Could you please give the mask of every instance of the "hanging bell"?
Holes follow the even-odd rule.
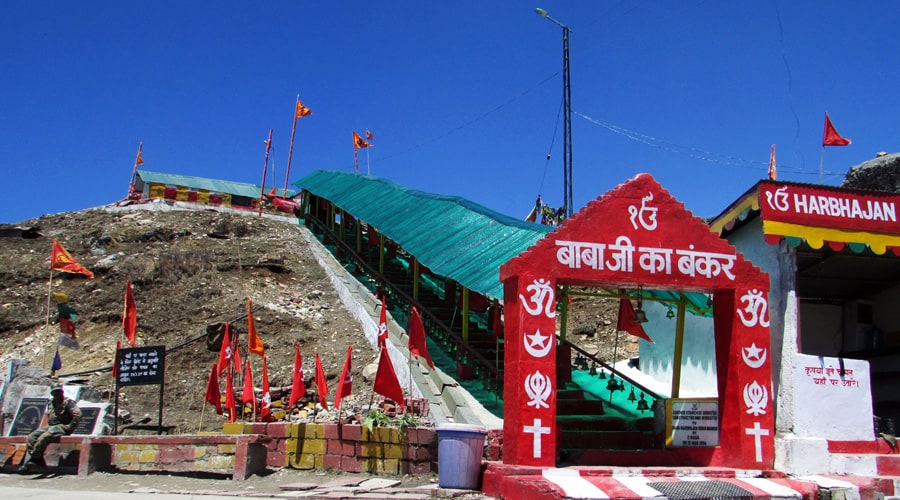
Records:
[[[647,411],[650,409],[648,403],[645,398],[644,393],[642,392],[638,401],[636,409],[642,412]]]
[[[606,387],[607,390],[611,392],[618,390],[618,384],[616,380],[614,375],[612,375],[608,381]]]
[[[597,364],[592,362],[590,368],[589,375],[593,376],[597,375],[596,365]]]
[[[636,401],[637,399],[635,395],[634,387],[632,387],[629,395],[627,399],[629,401]]]
[[[599,372],[598,378],[602,380],[606,379],[607,378],[604,370],[600,369]]]
[[[634,311],[632,322],[637,323],[645,323],[649,321],[646,314],[640,307]]]
[[[666,318],[671,319],[675,318],[675,314],[671,306],[669,306],[666,314]]]

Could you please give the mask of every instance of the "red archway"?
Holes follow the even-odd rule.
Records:
[[[684,465],[712,465],[759,469],[771,468],[774,460],[774,411],[769,353],[770,340],[767,306],[769,278],[690,212],[648,174],[641,174],[595,200],[524,253],[510,260],[500,268],[500,279],[504,283],[505,349],[504,397],[505,403],[503,463],[554,467],[557,449],[556,398],[556,289],[562,285],[636,288],[640,286],[661,290],[714,293],[714,321],[719,402],[719,446],[706,448],[675,448],[666,451],[683,457]]]

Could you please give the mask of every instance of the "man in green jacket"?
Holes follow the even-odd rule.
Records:
[[[72,434],[77,427],[82,418],[82,413],[75,401],[64,396],[63,387],[59,385],[54,385],[51,390],[52,399],[48,412],[48,426],[38,428],[26,437],[26,450],[31,458],[20,467],[19,472],[28,472],[35,469],[41,469],[46,467],[44,456],[45,448],[51,443],[59,442],[61,436]]]

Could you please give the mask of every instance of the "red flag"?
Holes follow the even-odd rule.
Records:
[[[232,366],[236,367],[237,370],[240,371],[243,363],[239,350],[239,340],[237,332],[233,335],[232,350]]]
[[[366,139],[370,141],[374,139],[373,135],[367,128],[366,131],[365,135]]]
[[[249,359],[245,361],[244,382],[241,399],[242,403],[251,405],[252,413],[255,413],[255,397],[253,387],[252,373]]]
[[[405,409],[405,400],[402,388],[398,379],[387,351],[387,347],[382,347],[373,388],[373,391],[386,397],[398,403],[401,407],[401,409]]]
[[[336,391],[334,404],[335,408],[340,409],[341,400],[350,394],[352,390],[351,358],[352,350],[352,346],[348,346],[347,355],[341,374]]]
[[[769,180],[776,180],[777,178],[775,147],[774,143],[771,148],[770,160],[769,165],[768,172],[768,176]]]
[[[217,414],[221,415],[223,412],[221,405],[221,398],[218,380],[217,367],[216,363],[213,363],[210,375],[208,381],[204,400],[214,406]]]
[[[371,225],[367,223],[367,240],[369,245],[378,247],[380,244],[380,239],[377,230]]]
[[[357,133],[353,130],[353,136],[354,148],[357,149],[370,147],[372,145],[367,142]]]
[[[303,105],[298,96],[296,104],[295,118],[301,118],[307,116],[311,114],[311,110],[304,105]]]
[[[633,321],[634,315],[634,310],[629,299],[620,299],[620,305],[618,314],[617,329],[646,340],[649,342],[653,342],[653,341],[644,330],[641,324]]]
[[[79,273],[87,276],[93,278],[94,274],[74,260],[71,256],[62,246],[57,239],[54,238],[51,251],[51,269],[72,273]]]
[[[228,422],[230,423],[235,422],[237,410],[236,409],[236,404],[234,396],[234,389],[233,384],[232,371],[228,370],[226,373],[226,408],[229,413]]]
[[[134,301],[131,282],[127,280],[126,285],[124,301],[123,319],[122,319],[124,334],[130,343],[131,347],[135,347],[137,322],[135,301]]]
[[[295,342],[295,356],[291,392],[289,400],[289,406],[293,405],[305,395],[306,389],[303,375],[301,354],[300,356],[299,342]]]
[[[263,357],[265,356],[265,350],[262,342],[257,334],[254,319],[252,313],[252,307],[251,300],[248,298],[247,305],[247,311],[248,315],[247,319],[248,323],[248,351]]]
[[[378,331],[377,343],[379,348],[384,347],[386,342],[388,338],[388,333],[386,319],[386,306],[384,294],[382,294],[381,301],[381,307],[382,305],[380,316]]]
[[[411,354],[421,357],[424,357],[428,365],[432,369],[436,368],[431,359],[427,350],[426,340],[424,327],[419,314],[415,307],[413,307],[408,322],[408,336],[409,334],[408,348]]]
[[[225,329],[221,346],[217,365],[220,377],[232,360],[234,352],[230,340],[231,334],[229,324],[225,322]]]
[[[121,348],[121,343],[117,340],[116,350],[114,354],[114,360],[112,368],[112,375],[114,380],[116,379],[117,371],[117,364],[118,352]]]
[[[825,120],[823,140],[823,146],[845,146],[851,144],[851,140],[841,137],[834,127],[827,113],[825,115]]]
[[[77,350],[80,349],[80,345],[77,339],[77,336],[74,324],[72,320],[68,318],[60,317],[59,319],[60,333],[58,340],[58,344],[68,348]]]
[[[325,410],[328,410],[327,400],[328,390],[324,373],[318,353],[316,355],[316,384],[320,403]]]
[[[262,393],[259,420],[264,422],[271,420],[271,395],[267,370],[267,358],[263,355],[262,378]]]

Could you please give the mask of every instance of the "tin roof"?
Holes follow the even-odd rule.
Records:
[[[460,197],[440,195],[413,190],[390,181],[372,176],[343,172],[318,170],[294,183],[297,187],[330,201],[354,217],[374,226],[378,231],[397,243],[435,273],[452,279],[471,290],[492,298],[503,299],[503,286],[499,279],[499,268],[504,263],[527,249],[554,229],[553,228],[512,218]]]
[[[260,194],[260,186],[253,184],[205,178],[192,176],[155,172],[144,170],[138,170],[137,175],[142,182],[179,186],[183,186],[212,192],[227,193],[254,199],[259,198]],[[287,193],[289,198],[297,195],[296,191],[289,189]],[[282,192],[279,188],[278,192]]]

